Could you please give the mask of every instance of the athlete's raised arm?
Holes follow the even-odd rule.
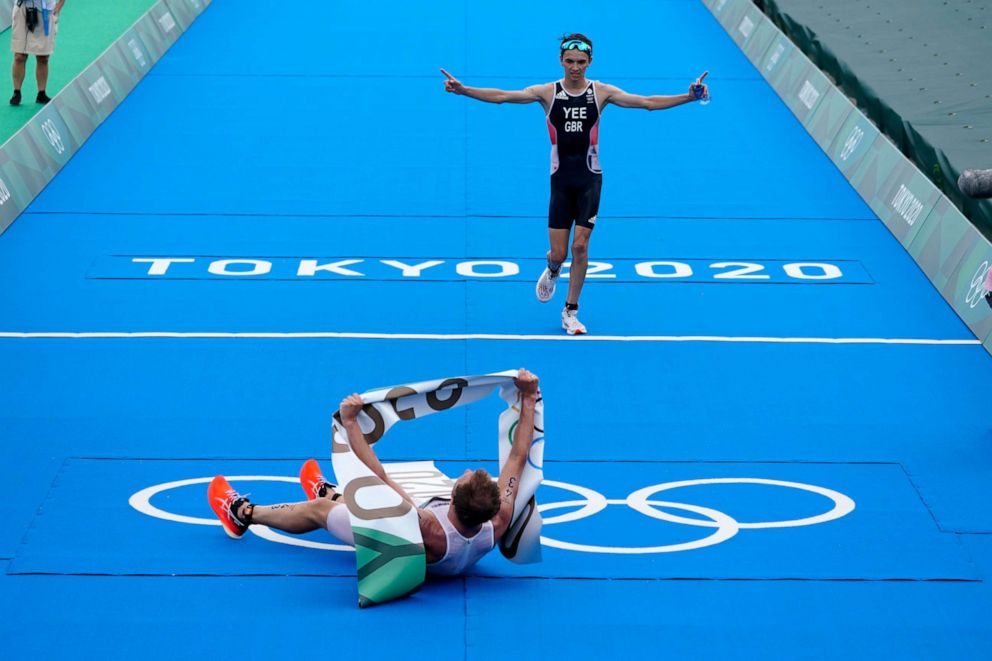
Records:
[[[491,88],[479,88],[466,86],[441,67],[440,72],[446,77],[444,83],[446,92],[467,96],[474,99],[492,103],[513,103],[522,104],[538,102],[547,107],[550,103],[552,84],[548,83],[530,86],[522,90],[514,91]]]
[[[708,88],[702,81],[708,73],[707,71],[691,84],[686,94],[672,95],[660,95],[646,96],[630,94],[612,85],[600,83],[598,89],[603,106],[609,103],[625,108],[635,108],[651,110],[660,110],[670,108],[699,100],[693,93],[693,86],[698,84],[703,87],[703,96],[708,96]]]
[[[403,488],[389,477],[374,451],[366,440],[358,422],[357,417],[365,404],[357,393],[344,398],[339,406],[340,422],[346,431],[352,451],[366,466],[382,480],[399,494],[404,499],[416,507],[416,503]]]
[[[528,459],[533,440],[535,407],[540,396],[538,376],[521,368],[516,379],[516,384],[521,396],[520,404],[521,410],[510,453],[501,470],[498,480],[501,502],[500,509],[493,521],[495,538],[499,540],[510,526],[521,475]]]

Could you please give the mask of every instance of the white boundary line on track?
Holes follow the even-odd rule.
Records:
[[[448,341],[457,340],[620,342],[688,342],[733,343],[813,344],[948,345],[982,345],[981,341],[974,339],[861,338],[771,337],[729,336],[605,335],[568,336],[564,335],[478,334],[359,333],[353,332],[75,332],[0,332],[0,339],[366,339]]]

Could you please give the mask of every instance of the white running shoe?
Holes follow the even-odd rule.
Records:
[[[561,271],[553,275],[548,267],[543,272],[538,281],[536,287],[536,293],[537,299],[541,302],[548,302],[554,295],[558,278]]]
[[[587,333],[586,327],[578,320],[576,311],[570,311],[566,309],[563,309],[561,318],[562,320],[562,327],[568,335],[581,335]]]

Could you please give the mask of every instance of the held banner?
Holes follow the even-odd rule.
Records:
[[[425,580],[426,562],[417,511],[379,478],[352,452],[346,432],[340,424],[340,415],[333,413],[332,460],[340,491],[348,508],[355,539],[359,600],[359,606],[364,607],[399,598],[417,589]],[[366,441],[374,446],[396,422],[419,418],[480,401],[497,389],[508,406],[498,418],[498,448],[501,468],[509,454],[513,436],[520,414],[520,395],[514,383],[516,369],[481,376],[455,377],[373,390],[360,395],[365,405],[357,418]],[[537,401],[534,420],[534,438],[528,462],[522,474],[511,525],[500,543],[500,551],[510,560],[521,563],[540,561],[540,535],[541,521],[534,495],[543,477],[543,401]]]

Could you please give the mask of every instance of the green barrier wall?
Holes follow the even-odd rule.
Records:
[[[751,0],[702,0],[708,8],[847,179],[914,259],[953,309],[992,353],[992,311],[984,300],[984,281],[992,263],[992,245],[941,191],[879,131],[877,127],[829,79]]]
[[[906,0],[879,3],[860,0],[831,0],[827,3],[804,0],[754,0],[756,4],[857,103],[907,157],[916,164],[986,236],[992,238],[992,201],[969,198],[961,193],[956,184],[958,176],[966,168],[988,168],[992,163],[992,68],[980,63],[992,55],[992,4],[987,0]]]
[[[92,133],[124,99],[151,68],[209,4],[211,0],[160,0],[91,64],[55,96],[53,100],[0,148],[0,234],[12,223],[68,161]]]
[[[0,32],[7,29],[11,26],[12,11],[15,0],[0,0]]]

